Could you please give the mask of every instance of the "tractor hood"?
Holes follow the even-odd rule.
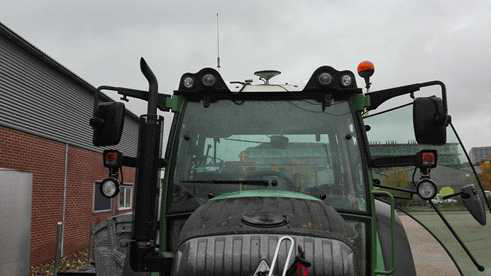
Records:
[[[178,242],[178,250],[173,275],[253,275],[262,261],[271,264],[278,239],[286,235],[291,236],[295,241],[294,256],[298,254],[298,246],[305,252],[305,259],[312,264],[314,273],[309,275],[354,275],[355,250],[351,242],[356,233],[332,207],[319,200],[303,195],[303,197],[271,196],[252,197],[247,191],[242,198],[238,193],[211,200],[196,210],[184,224]],[[287,254],[287,246],[282,244],[279,255],[279,261],[275,269],[275,275],[281,275],[278,267],[284,267]],[[292,265],[294,257],[289,261]]]

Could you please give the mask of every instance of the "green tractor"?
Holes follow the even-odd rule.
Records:
[[[147,113],[139,118],[138,156],[124,156],[116,150],[104,150],[104,165],[109,171],[109,177],[102,182],[101,189],[106,197],[117,195],[122,167],[136,167],[136,175],[130,238],[128,243],[126,275],[142,272],[176,276],[209,275],[283,276],[288,275],[416,275],[417,267],[401,218],[421,223],[450,256],[459,273],[473,274],[491,267],[489,261],[483,265],[474,256],[465,235],[458,236],[462,229],[481,229],[486,223],[486,211],[489,207],[478,179],[460,142],[446,142],[456,134],[447,111],[446,88],[442,81],[431,81],[370,92],[370,78],[374,71],[373,63],[363,62],[358,67],[358,73],[364,80],[366,91],[357,86],[355,74],[348,70],[339,71],[329,66],[322,66],[314,71],[306,85],[274,84],[271,79],[281,72],[271,70],[255,72],[263,83],[257,84],[250,80],[226,83],[216,69],[205,68],[195,73],[184,73],[173,95],[159,93],[157,79],[142,58],[141,69],[149,84],[149,91],[109,86],[100,86],[95,93],[94,115],[91,121],[94,145],[107,147],[118,144],[122,134],[125,109],[121,102],[99,102],[98,95],[102,90],[115,91],[124,97],[134,97],[148,102]],[[448,206],[432,203],[441,185],[453,185],[457,192],[444,198],[457,198],[458,203]],[[162,130],[164,122],[157,110],[174,114],[166,151],[162,158]],[[383,110],[385,101],[402,96],[409,96],[410,103]],[[415,93],[426,87],[437,87],[440,96],[414,97]],[[452,217],[449,213],[476,219],[452,227]],[[415,142],[403,144],[396,142],[382,143],[379,139],[391,140],[391,134]],[[447,168],[438,173],[439,178],[457,183],[438,183],[439,179],[431,177],[443,166]],[[481,238],[481,244],[490,243],[485,233]],[[405,109],[412,110],[413,114],[398,116]],[[404,134],[400,127],[408,127],[412,133]],[[160,181],[161,169],[165,169],[165,177]],[[405,124],[396,118],[414,121]],[[473,267],[463,267],[470,261]],[[438,231],[446,231],[442,237]]]

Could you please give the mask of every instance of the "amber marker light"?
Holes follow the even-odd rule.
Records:
[[[367,60],[365,61],[363,61],[358,65],[357,70],[358,74],[363,78],[372,76],[374,72],[374,64],[371,62]]]
[[[367,60],[360,62],[358,66],[357,67],[357,71],[360,77],[362,77],[365,81],[366,86],[367,90],[369,89],[371,84],[370,82],[370,78],[374,73],[375,68],[373,63]]]

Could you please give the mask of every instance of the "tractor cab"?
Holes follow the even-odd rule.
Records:
[[[350,98],[359,95],[352,72],[341,73],[327,66],[325,70],[333,77],[324,81],[324,85],[338,89],[339,96],[326,99],[326,95],[311,91],[290,91],[287,85],[274,84],[270,77],[278,71],[255,72],[265,82],[260,84],[249,82],[240,83],[237,91],[227,91],[228,87],[214,70],[206,69],[194,74],[185,74],[179,91],[174,92],[186,100],[174,125],[173,143],[166,178],[173,190],[168,203],[168,212],[175,214],[189,213],[189,217],[171,221],[175,236],[170,237],[171,245],[183,259],[175,263],[194,263],[186,266],[174,265],[173,275],[187,275],[212,273],[216,275],[253,275],[261,262],[271,267],[277,240],[286,234],[296,240],[291,261],[300,254],[317,272],[309,275],[326,275],[331,271],[341,275],[354,275],[366,270],[366,244],[367,224],[354,220],[344,219],[340,214],[367,213],[368,207],[366,175],[364,176],[359,137]],[[287,257],[287,250],[282,248],[278,253],[279,266],[273,269],[279,275]],[[220,261],[222,254],[230,258],[230,262],[224,262],[220,271],[207,266]],[[341,78],[348,75],[351,80],[341,84]],[[214,252],[205,251],[207,246],[214,247]],[[214,84],[209,89],[205,84]]]
[[[138,156],[122,156],[118,151],[106,150],[103,158],[111,176],[100,186],[108,197],[116,195],[120,169],[125,166],[137,167],[132,240],[129,247],[129,262],[133,271],[154,271],[166,275],[390,275],[416,275],[416,269],[406,233],[395,208],[408,207],[399,202],[402,193],[410,200],[416,199],[439,215],[431,219],[442,221],[459,245],[478,268],[482,268],[433,201],[440,187],[431,176],[442,156],[438,151],[447,144],[447,127],[451,122],[447,109],[445,85],[440,80],[369,92],[370,78],[374,70],[373,64],[364,61],[357,69],[364,81],[367,92],[358,86],[353,72],[323,65],[314,71],[305,85],[275,84],[273,79],[280,71],[268,70],[255,72],[261,81],[225,82],[218,71],[208,68],[182,75],[178,89],[171,95],[158,93],[157,80],[142,58],[141,68],[149,83],[149,91],[107,86],[99,87],[96,94],[94,117],[91,121],[94,131],[94,145],[109,146],[117,144],[121,135],[124,106],[119,103],[98,103],[97,94],[102,90],[113,90],[124,96],[134,97],[148,101],[148,113],[140,118]],[[379,115],[385,117],[392,109],[378,113],[374,111],[390,99],[408,94],[412,102],[403,106],[411,109],[408,125],[417,144],[411,151],[386,151],[370,135],[377,130],[398,128],[389,121],[382,126],[367,122]],[[481,224],[486,224],[486,204],[480,184],[474,181],[445,196],[461,198],[462,206]],[[163,119],[156,110],[175,113],[164,158],[161,154],[161,138]],[[414,93],[427,86],[440,86],[441,97],[414,97]],[[163,181],[159,183],[159,172],[164,167],[166,172]],[[462,165],[452,167],[463,171],[463,156],[459,155]],[[404,173],[399,173],[396,168],[405,168]],[[470,182],[475,175],[468,171]]]

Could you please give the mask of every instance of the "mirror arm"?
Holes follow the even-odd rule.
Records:
[[[427,82],[419,83],[403,86],[376,91],[365,94],[370,97],[370,105],[368,110],[373,110],[389,99],[406,94],[412,94],[415,92],[420,90],[420,88],[432,86],[436,85],[440,86],[442,95],[443,107],[443,113],[447,115],[447,104],[446,87],[444,83],[440,81],[436,80]]]
[[[133,157],[123,156],[122,165],[128,167],[136,167],[137,165],[137,158]]]
[[[100,93],[101,90],[105,90],[114,91],[121,95],[136,98],[143,100],[148,101],[148,92],[145,91],[128,88],[121,87],[107,86],[101,86],[96,89],[96,93]],[[96,97],[96,102],[98,102],[97,95]]]
[[[391,190],[408,193],[410,196],[406,198],[404,197],[394,195],[394,198],[405,200],[411,200],[413,199],[413,195],[417,193],[417,192],[412,190],[400,188],[393,187],[376,184],[374,182],[373,186],[379,188]]]
[[[440,86],[441,90],[443,105],[443,114],[447,114],[448,113],[447,106],[447,102],[446,87],[444,83],[438,80],[434,80],[436,81],[432,81],[421,83],[418,84],[420,88],[425,87],[437,85]]]
[[[458,242],[464,250],[473,263],[479,271],[483,271],[486,269],[480,264],[479,264],[472,254],[468,249],[455,231],[450,225],[449,223],[434,204],[433,204],[430,199],[428,202],[442,220],[454,237]]]
[[[117,87],[107,86],[104,85],[102,86],[97,87],[95,91],[94,92],[94,99],[93,112],[93,116],[96,117],[96,113],[97,107],[99,103],[99,95],[101,92],[101,90],[111,90],[115,91],[115,88]]]
[[[117,92],[119,95],[123,95],[124,98],[129,97],[140,99],[145,101],[149,101],[149,92],[135,89],[121,87],[105,86],[101,86],[96,89],[97,94],[102,90],[108,90]],[[158,101],[157,106],[159,110],[164,111],[169,111],[170,109],[166,105],[166,100],[172,96],[166,94],[162,94],[158,93],[157,97]],[[96,95],[94,103],[94,110],[98,103],[98,94]]]
[[[416,155],[403,155],[399,156],[384,156],[376,157],[372,158],[369,162],[370,167],[377,168],[397,167],[416,166],[418,165],[418,160]]]
[[[419,90],[419,88],[418,84],[414,84],[410,85],[402,86],[399,87],[386,89],[372,92],[365,94],[369,97],[370,101],[370,105],[367,110],[373,110],[375,109],[383,103],[388,100],[395,97],[410,93],[412,93]]]
[[[148,99],[148,92],[134,89],[119,87],[117,87],[117,90],[118,94],[123,95],[124,97],[128,96],[131,97],[136,98],[147,101]]]
[[[122,162],[123,166],[130,167],[137,167],[137,159],[138,158],[134,157],[123,156],[123,160]],[[166,159],[160,158],[158,161],[158,166],[159,168],[163,168],[167,166],[168,163]]]
[[[455,193],[445,196],[443,196],[442,199],[445,200],[453,197],[460,196],[461,194],[461,192],[457,192],[459,193]]]

